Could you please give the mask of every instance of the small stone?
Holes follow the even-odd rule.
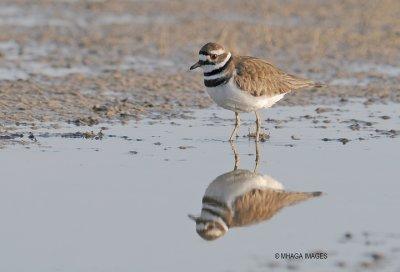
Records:
[[[384,259],[384,255],[381,253],[373,253],[370,255],[372,259],[376,262],[381,260]]]
[[[347,144],[350,140],[346,138],[340,138],[337,140],[343,144],[343,145]]]
[[[146,101],[142,103],[144,104],[141,106],[148,108],[153,108],[154,106],[155,105],[150,102]]]
[[[344,238],[347,240],[349,240],[353,238],[353,236],[350,232],[346,232],[344,235]]]
[[[349,128],[354,131],[356,131],[360,130],[360,124],[356,123],[351,125],[350,124]]]
[[[99,106],[101,105],[94,105],[92,108],[92,110],[96,112],[106,111],[109,109],[105,106],[103,105]]]
[[[318,113],[318,114],[326,112],[330,112],[334,110],[331,108],[324,108],[320,107],[314,110]]]
[[[294,135],[292,135],[291,138],[293,140],[300,140],[300,138]]]
[[[31,132],[29,132],[28,138],[31,140],[36,142],[37,140],[33,133]]]

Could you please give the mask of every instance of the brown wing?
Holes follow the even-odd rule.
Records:
[[[248,92],[254,96],[263,96],[265,95],[269,97],[290,92],[291,91],[305,87],[318,86],[313,81],[297,77],[286,73],[269,63],[263,60],[251,57],[241,56],[243,57],[235,57],[234,62],[235,60],[236,74],[234,79],[239,88]]]
[[[275,215],[278,211],[287,206],[293,205],[317,196],[321,195],[321,192],[304,193],[302,192],[290,192],[268,189],[264,190],[258,189],[254,189],[239,197],[235,200],[233,205],[234,213],[233,221],[230,227],[235,227],[248,225],[257,223],[268,219]]]

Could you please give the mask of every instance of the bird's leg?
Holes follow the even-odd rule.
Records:
[[[232,150],[234,154],[235,163],[234,166],[234,170],[238,170],[237,169],[239,165],[240,161],[239,155],[238,155],[236,147],[233,141],[230,142]]]
[[[260,157],[259,146],[259,142],[255,142],[256,154],[255,163],[254,172],[256,172],[258,168]]]
[[[260,132],[261,123],[259,115],[257,111],[255,111],[256,119],[256,134],[255,141],[258,142],[259,142],[259,138]]]
[[[233,137],[236,137],[237,130],[239,129],[240,125],[240,120],[239,113],[235,112],[236,121],[235,122],[235,126],[233,130],[229,139],[229,141],[233,141]]]

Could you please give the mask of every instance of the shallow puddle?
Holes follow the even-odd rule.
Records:
[[[0,151],[0,212],[2,219],[0,238],[0,271],[206,271],[262,271],[273,268],[280,270],[329,271],[343,267],[350,271],[371,267],[384,271],[399,270],[400,220],[397,215],[400,202],[400,186],[398,182],[399,136],[379,132],[400,129],[400,112],[396,104],[365,107],[358,104],[349,104],[344,106],[320,107],[278,107],[264,112],[264,126],[270,134],[270,139],[259,144],[259,159],[256,171],[256,150],[254,142],[246,137],[254,119],[252,115],[243,115],[244,123],[235,147],[237,151],[237,168],[252,178],[267,179],[269,183],[284,187],[285,192],[324,192],[321,196],[281,209],[258,224],[242,227],[232,227],[221,237],[213,241],[204,241],[196,232],[196,225],[187,214],[200,215],[205,190],[215,179],[235,175],[235,151],[226,140],[232,128],[233,116],[229,111],[207,110],[195,112],[193,119],[179,120],[146,120],[124,126],[116,125],[102,131],[102,140],[71,137],[71,132],[94,130],[96,136],[101,127],[73,127],[62,130],[41,129],[33,132],[37,141],[28,146],[11,146]],[[290,261],[275,258],[275,253],[301,253],[304,257]],[[328,258],[320,260],[305,259],[305,253],[324,252]],[[238,179],[245,184],[250,180]],[[345,143],[336,139],[349,139]]]

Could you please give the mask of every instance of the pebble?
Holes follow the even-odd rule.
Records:
[[[344,235],[344,238],[347,240],[351,240],[353,237],[352,233],[348,232],[347,231]]]
[[[315,112],[319,114],[321,113],[330,112],[334,110],[332,108],[328,108],[318,107],[319,108],[315,109]]]
[[[350,140],[346,138],[340,138],[337,140],[343,144],[343,145],[347,144]]]

